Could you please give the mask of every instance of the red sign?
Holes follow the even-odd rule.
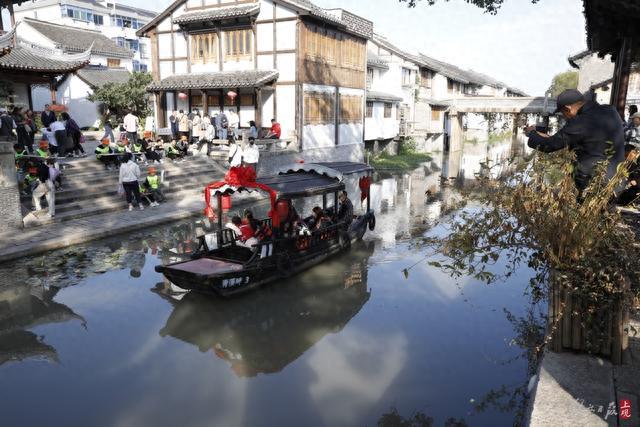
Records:
[[[620,400],[619,403],[619,418],[622,420],[630,419],[631,417],[631,400]]]

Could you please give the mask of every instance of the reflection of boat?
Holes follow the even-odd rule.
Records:
[[[257,179],[252,168],[232,168],[223,181],[210,184],[205,189],[208,216],[215,216],[210,201],[211,195],[217,198],[218,232],[210,243],[204,235],[201,240],[202,251],[194,254],[193,259],[155,267],[157,271],[163,273],[169,280],[184,289],[206,292],[214,292],[224,296],[243,292],[284,277],[290,276],[322,262],[329,257],[344,251],[355,241],[362,239],[368,227],[371,231],[375,226],[375,215],[368,207],[365,214],[354,217],[350,223],[337,218],[338,192],[345,189],[344,175],[361,175],[360,186],[364,196],[368,194],[372,169],[369,165],[349,162],[330,163],[297,165],[285,168],[279,175]],[[231,194],[259,190],[269,193],[271,205],[270,217],[261,222],[273,230],[273,236],[256,243],[251,247],[239,244],[233,231],[222,224],[224,202]],[[317,230],[302,234],[285,230],[293,224],[286,219],[294,217],[291,206],[292,200],[308,198],[322,195],[322,209],[326,212],[332,212],[332,224]],[[333,203],[332,209],[328,207],[329,197]]]
[[[369,299],[370,293],[367,288],[367,261],[374,249],[374,242],[362,242],[354,245],[348,255],[313,269],[293,280],[287,280],[277,286],[270,286],[236,299],[222,299],[213,295],[204,295],[191,292],[178,301],[166,282],[153,290],[175,305],[173,312],[160,332],[162,336],[171,336],[196,346],[203,352],[211,350],[220,358],[229,362],[233,371],[240,377],[254,376],[260,373],[273,373],[279,371],[296,359],[328,333],[340,331],[360,310]],[[336,271],[341,273],[342,277],[336,278]]]
[[[64,322],[75,319],[85,322],[83,318],[75,313],[68,307],[52,300],[60,289],[53,287],[46,289],[42,287],[33,288],[28,286],[12,286],[0,288],[0,364],[14,360],[20,360],[31,357],[40,357],[50,360],[57,361],[57,354],[53,347],[45,343],[35,334],[27,330],[39,325]]]

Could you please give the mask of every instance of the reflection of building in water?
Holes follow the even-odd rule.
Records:
[[[240,377],[248,377],[263,373],[273,373],[278,372],[295,360],[327,334],[339,332],[360,310],[369,299],[370,293],[367,287],[367,263],[374,250],[373,242],[364,242],[353,246],[349,254],[328,261],[283,283],[275,284],[237,298],[227,299],[212,296],[189,293],[180,300],[175,299],[168,283],[160,283],[155,291],[175,305],[173,312],[160,332],[162,336],[171,336],[196,346],[203,352],[212,350],[216,356],[229,362],[233,371]],[[342,272],[342,280],[336,280],[336,272]]]
[[[52,300],[60,288],[33,287],[21,285],[0,288],[0,365],[7,362],[36,357],[42,358],[46,360],[57,361],[57,354],[55,349],[44,342],[42,338],[27,330],[40,325],[52,323],[59,323],[77,319],[85,325],[85,320],[66,306]]]

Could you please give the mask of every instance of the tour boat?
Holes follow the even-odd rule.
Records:
[[[217,219],[218,224],[217,231],[210,235],[199,236],[200,248],[189,260],[157,266],[156,270],[178,287],[193,291],[218,294],[225,296],[241,293],[297,273],[320,263],[330,257],[349,249],[351,243],[362,238],[368,228],[373,231],[376,217],[370,207],[369,191],[373,169],[367,164],[347,162],[297,164],[283,168],[277,175],[257,179],[253,169],[243,167],[231,168],[223,180],[205,186],[206,215],[211,219]],[[344,221],[334,221],[329,225],[318,230],[303,232],[293,231],[285,232],[287,215],[293,200],[322,196],[322,209],[328,211],[328,198],[333,200],[333,212],[337,212],[339,192],[345,189],[345,179],[350,176],[359,179],[360,199],[362,203],[366,198],[366,209],[365,214],[354,216],[350,226]],[[272,229],[272,236],[250,247],[240,243],[234,231],[223,226],[223,218],[229,197],[234,193],[261,191],[269,195],[270,206],[269,217],[260,222]]]

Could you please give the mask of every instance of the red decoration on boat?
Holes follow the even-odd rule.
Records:
[[[367,176],[365,177],[360,178],[359,182],[359,186],[361,193],[361,202],[367,199],[369,196],[371,182],[371,178]]]
[[[212,219],[216,217],[215,213],[211,205],[211,191],[227,186],[238,188],[255,189],[260,189],[270,194],[271,210],[269,213],[274,227],[279,227],[280,219],[275,210],[277,195],[276,191],[265,185],[256,181],[256,171],[251,167],[239,166],[241,167],[232,167],[227,173],[224,180],[212,183],[205,187],[205,203],[206,201],[205,215]]]

